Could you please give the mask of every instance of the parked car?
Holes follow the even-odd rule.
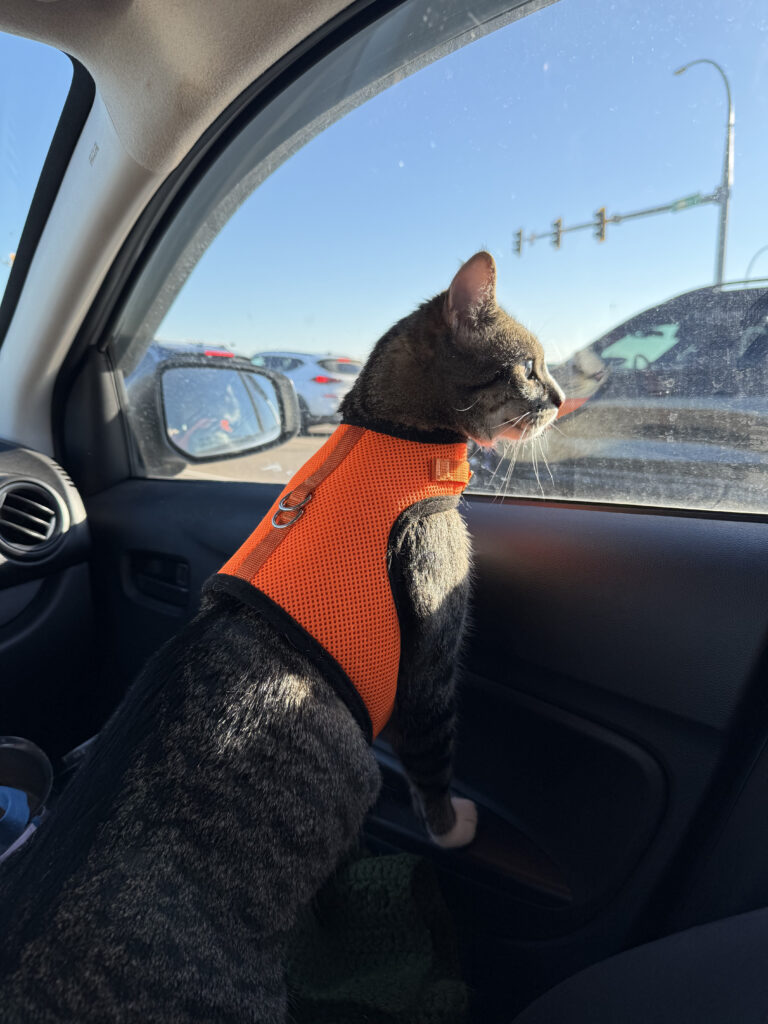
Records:
[[[294,382],[301,412],[301,433],[308,433],[310,426],[325,423],[340,423],[339,405],[351,388],[363,365],[360,361],[341,355],[327,354],[323,355],[282,351],[256,353],[251,360],[252,364],[279,371]]]
[[[552,485],[559,493],[586,500],[639,500],[643,503],[687,506],[693,503],[744,510],[762,508],[768,483],[764,453],[768,438],[768,288],[765,283],[758,286],[738,284],[700,288],[671,298],[628,319],[551,369],[569,399],[554,431],[533,451],[523,445],[492,453],[478,451],[473,455],[478,486],[484,487],[491,478],[510,493],[542,493]],[[719,466],[715,479],[710,470],[713,461]]]
[[[765,393],[768,364],[768,287],[739,285],[707,286],[684,293],[645,310],[609,331],[556,367],[556,372],[569,397],[585,401],[609,395],[641,400],[646,397],[708,397],[713,394],[736,396],[748,393]]]

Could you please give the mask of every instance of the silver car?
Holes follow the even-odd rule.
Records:
[[[324,423],[338,423],[340,419],[339,406],[354,383],[362,367],[362,362],[345,356],[332,354],[312,354],[281,351],[256,353],[250,360],[255,365],[278,371],[286,376],[293,382],[298,398],[301,414],[301,433],[306,434],[312,425]]]

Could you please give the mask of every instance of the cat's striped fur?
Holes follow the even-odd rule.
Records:
[[[298,906],[308,901],[358,835],[364,818],[378,791],[380,772],[358,725],[315,668],[254,611],[227,595],[213,594],[198,617],[151,659],[54,813],[21,854],[10,860],[0,891],[0,973],[2,988],[0,1019],[10,1022],[218,1022],[284,1020],[283,943]],[[425,803],[437,833],[450,828],[446,805],[452,728],[451,665],[457,654],[466,587],[468,548],[463,524],[453,511],[410,522],[398,540],[399,556],[414,559],[407,568],[414,618],[430,623],[420,643],[415,630],[410,645],[414,670],[397,695],[404,712],[397,747],[424,787]],[[436,636],[440,581],[449,582],[451,611],[445,637]],[[429,541],[437,542],[438,561],[425,557]],[[444,652],[434,661],[434,644]]]
[[[2,866],[0,877],[0,1019],[15,1024],[134,1022],[138,1024],[282,1022],[286,1015],[282,949],[298,907],[308,901],[356,839],[379,788],[378,766],[358,724],[316,668],[258,613],[230,596],[211,592],[197,617],[150,660],[56,807],[30,842]],[[556,404],[544,367],[536,394],[515,383],[519,360],[542,359],[534,338],[495,306],[493,260],[480,253],[457,273],[452,288],[397,325],[379,344],[344,406],[348,417],[477,436],[474,424],[505,417],[524,400],[542,422],[546,405]],[[403,625],[401,666],[391,739],[412,781],[414,800],[435,840],[449,846],[472,840],[475,822],[473,805],[450,800],[454,721],[454,676],[464,625],[470,567],[469,541],[457,510],[424,506],[404,516],[390,539],[388,557]],[[495,379],[465,419],[468,396],[493,365],[510,379],[507,406]]]

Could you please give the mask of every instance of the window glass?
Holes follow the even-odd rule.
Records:
[[[303,436],[265,454],[230,460],[220,471],[236,478],[280,482],[292,474],[335,427],[340,403],[379,336],[425,298],[446,288],[459,264],[480,248],[489,248],[498,263],[498,301],[542,340],[551,371],[567,394],[560,418],[541,440],[499,442],[493,450],[471,448],[474,492],[764,513],[768,499],[767,241],[761,216],[768,138],[763,128],[768,110],[768,18],[761,0],[743,0],[737,17],[719,0],[638,5],[632,0],[561,0],[555,4],[482,2],[472,6],[411,0],[320,62],[255,118],[206,174],[148,264],[114,331],[114,363],[125,373],[153,340],[224,346],[291,377],[301,406]],[[734,130],[729,119],[729,100],[739,110]],[[151,475],[163,469],[145,464],[136,469]]]
[[[0,195],[0,299],[4,292],[33,195],[72,80],[72,64],[68,57],[53,48],[12,35],[0,32]]]

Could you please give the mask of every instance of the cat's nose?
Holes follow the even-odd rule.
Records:
[[[565,400],[565,395],[563,391],[555,381],[551,378],[549,389],[549,397],[556,408],[560,408]]]

